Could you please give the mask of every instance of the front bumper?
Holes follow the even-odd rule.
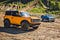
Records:
[[[41,23],[40,24],[40,19],[32,19],[31,24],[32,25],[40,25]]]
[[[49,21],[55,21],[55,19],[49,19]]]

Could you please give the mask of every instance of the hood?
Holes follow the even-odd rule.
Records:
[[[40,19],[40,18],[35,16],[31,16],[32,19]]]
[[[51,18],[55,18],[53,17],[48,17]]]
[[[55,18],[52,16],[47,16],[50,18]]]

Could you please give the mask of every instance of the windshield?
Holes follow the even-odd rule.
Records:
[[[21,16],[30,17],[30,14],[26,12],[20,12],[20,14]]]

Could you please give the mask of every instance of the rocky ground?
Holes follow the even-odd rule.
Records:
[[[41,22],[41,24],[38,29],[37,29],[33,31],[23,31],[19,28],[4,28],[3,25],[2,19],[4,18],[0,18],[0,27],[1,25],[0,30],[0,40],[60,40],[60,19],[56,19],[56,21],[54,22]]]

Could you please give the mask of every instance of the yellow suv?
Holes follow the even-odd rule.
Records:
[[[4,27],[10,27],[10,25],[17,25],[21,26],[22,29],[26,30],[30,27],[34,28],[32,29],[37,29],[40,24],[40,18],[32,16],[28,13],[27,12],[23,12],[13,11],[8,10],[10,11],[6,11],[5,13],[4,20]]]

